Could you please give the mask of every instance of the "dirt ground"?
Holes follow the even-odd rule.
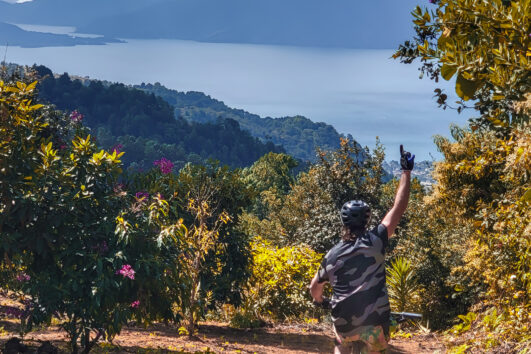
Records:
[[[228,353],[331,353],[333,349],[333,339],[331,331],[323,327],[300,325],[283,325],[270,328],[247,330],[242,330],[231,328],[224,323],[214,322],[206,322],[200,324],[197,336],[191,339],[186,336],[179,336],[177,327],[162,325],[154,325],[147,328],[127,327],[111,343],[103,342],[92,351],[95,353]],[[438,339],[436,335],[414,335],[410,338],[396,338],[391,340],[391,353],[445,353],[445,347]],[[33,351],[44,341],[50,341],[59,348],[61,353],[67,353],[67,339],[63,331],[54,327],[31,332],[26,335],[24,343],[30,346]],[[15,323],[0,320],[0,326],[4,328],[0,335],[1,347],[10,338],[17,335]]]

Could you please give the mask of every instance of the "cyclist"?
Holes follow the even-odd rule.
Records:
[[[343,225],[342,240],[327,253],[310,285],[310,291],[316,305],[331,309],[335,337],[335,354],[351,353],[361,341],[368,353],[386,353],[388,346],[390,314],[390,308],[385,280],[384,258],[388,239],[393,233],[408,204],[410,188],[410,175],[414,165],[414,156],[403,150],[402,144],[400,147],[402,172],[393,207],[389,211],[378,226],[370,230],[366,230],[371,214],[369,205],[359,199],[345,202],[340,212]],[[323,297],[323,289],[327,281],[331,284],[333,291],[331,301]]]

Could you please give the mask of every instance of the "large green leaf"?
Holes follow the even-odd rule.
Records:
[[[459,97],[466,101],[472,99],[479,87],[481,86],[482,82],[480,81],[467,80],[460,74],[458,74],[456,82],[456,92]]]
[[[450,80],[452,76],[456,73],[457,69],[458,68],[454,65],[450,65],[444,64],[441,68],[441,75],[446,81]]]

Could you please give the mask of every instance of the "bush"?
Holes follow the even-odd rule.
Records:
[[[259,328],[265,325],[264,321],[256,318],[256,317],[249,313],[240,312],[236,312],[230,320],[230,326],[235,328],[246,329]]]
[[[322,256],[304,245],[279,248],[258,237],[252,243],[252,263],[251,270],[252,274],[249,280],[244,293],[244,304],[243,309],[244,313],[253,314],[254,318],[261,319],[267,318],[275,320],[302,319],[318,312],[315,308],[308,290],[308,286],[319,266]]]
[[[407,311],[411,312],[416,310],[419,300],[419,287],[416,281],[414,271],[410,263],[406,258],[398,257],[391,262],[390,267],[386,267],[387,274],[387,278],[386,278],[391,308],[395,311],[402,312]]]

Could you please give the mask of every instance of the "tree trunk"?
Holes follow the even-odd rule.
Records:
[[[85,346],[83,352],[83,354],[88,354],[92,348],[96,345],[101,336],[102,336],[103,332],[102,330],[99,330],[95,338],[91,341],[90,340],[90,331],[86,329]]]
[[[197,281],[194,276],[194,279],[192,283],[192,289],[190,299],[190,307],[188,316],[187,327],[189,337],[191,337],[194,335],[195,327],[194,311],[196,303],[196,295]]]
[[[197,290],[199,279],[199,266],[198,268],[199,262],[197,258],[194,262],[194,270],[195,274],[193,275],[192,282],[192,286],[190,300],[190,308],[189,310],[187,328],[189,337],[193,337],[195,330],[195,320],[194,316],[195,308],[197,301],[197,296],[198,292]]]

